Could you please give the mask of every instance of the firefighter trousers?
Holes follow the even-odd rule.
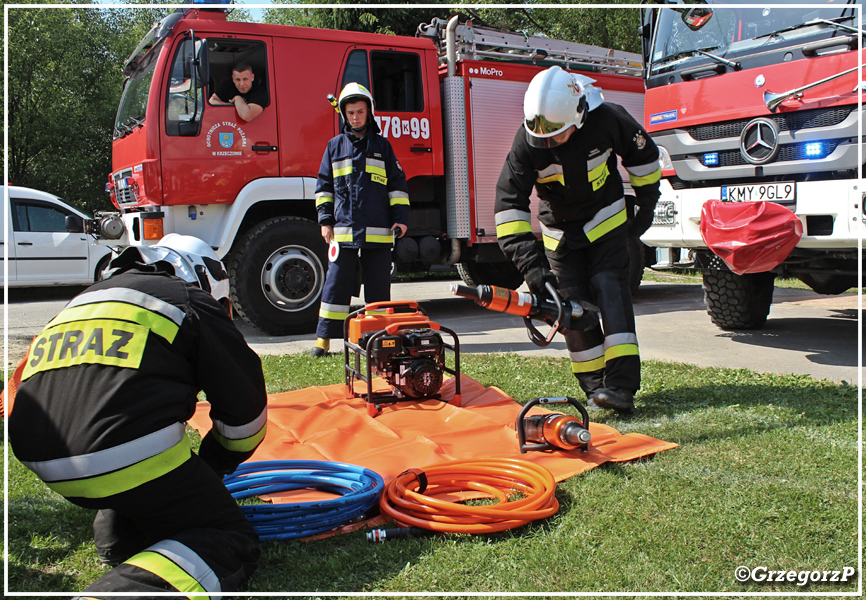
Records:
[[[572,330],[565,335],[573,372],[584,392],[589,396],[595,389],[615,387],[636,392],[640,386],[640,361],[636,334],[634,313],[628,284],[629,258],[625,236],[615,231],[585,248],[568,250],[564,255],[548,256],[551,269],[557,278],[561,295],[566,298],[588,301],[600,309],[601,325],[588,331]]]
[[[342,246],[336,261],[330,264],[323,290],[318,324],[316,332],[318,338],[343,339],[344,323],[350,311],[351,298],[355,292],[355,284],[359,263],[363,275],[364,299],[366,303],[390,300],[391,258],[391,245],[384,244],[380,247],[365,247],[360,249]]]
[[[95,541],[100,558],[116,560],[119,564],[81,592],[82,598],[102,598],[100,592],[138,592],[137,598],[161,597],[148,595],[157,592],[192,592],[209,593],[213,598],[232,591],[254,571],[260,555],[258,536],[216,473],[199,456],[194,456],[172,472],[124,493],[101,499],[70,499],[78,505],[99,509],[94,524]]]

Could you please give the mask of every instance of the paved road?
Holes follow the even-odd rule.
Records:
[[[686,280],[668,282],[644,282],[635,300],[638,333],[642,358],[679,362],[701,366],[747,368],[762,372],[806,374],[821,379],[859,383],[860,343],[858,336],[858,310],[860,299],[856,294],[821,296],[809,291],[777,288],[767,324],[759,331],[725,332],[712,325],[703,306],[701,285]],[[465,299],[452,296],[448,290],[449,280],[395,283],[392,287],[392,298],[418,300],[433,320],[457,332],[463,352],[509,352],[563,356],[567,353],[561,335],[547,348],[539,349],[529,341],[520,318],[486,310]],[[7,334],[10,364],[17,363],[31,338],[80,288],[64,290],[51,290],[42,294],[10,290]],[[252,347],[261,354],[283,354],[307,351],[314,343],[314,334],[269,338],[239,320],[239,327]]]

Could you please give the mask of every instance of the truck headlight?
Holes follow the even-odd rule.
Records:
[[[673,171],[674,169],[669,153],[664,146],[658,146],[659,154],[659,165],[662,171]]]

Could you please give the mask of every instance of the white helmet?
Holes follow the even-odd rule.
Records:
[[[338,103],[339,111],[344,120],[348,123],[345,111],[345,105],[353,102],[364,101],[367,103],[369,112],[368,118],[368,122],[374,118],[374,102],[373,97],[369,90],[362,85],[355,82],[351,82],[344,86],[339,96]]]
[[[595,80],[581,75],[569,73],[556,65],[534,76],[524,96],[524,126],[528,134],[529,143],[534,147],[549,148],[558,145],[552,138],[564,132],[572,126],[581,129],[586,117],[586,113],[598,107],[604,100],[601,90],[592,85]]]
[[[157,245],[136,247],[143,261],[148,264],[167,263],[173,267],[174,275],[199,287],[213,296],[231,315],[230,286],[228,276],[224,266],[212,248],[200,239],[192,236],[171,233],[162,238]]]

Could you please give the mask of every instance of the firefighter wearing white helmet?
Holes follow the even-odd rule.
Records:
[[[349,313],[351,296],[359,294],[355,286],[360,263],[366,303],[390,300],[391,249],[395,238],[402,237],[406,233],[410,207],[406,177],[388,140],[381,136],[374,117],[374,100],[372,94],[361,84],[353,82],[346,85],[338,96],[338,108],[345,125],[342,133],[330,140],[325,151],[318,175],[316,190],[316,207],[322,236],[326,243],[338,245],[330,255],[331,261],[323,288],[317,330],[317,339],[310,353],[314,356],[322,356],[329,350],[331,338],[342,338],[344,322]]]
[[[104,278],[74,298],[39,334],[12,379],[18,382],[8,423],[10,443],[20,461],[39,476],[48,487],[78,506],[97,510],[93,533],[101,562],[114,567],[85,590],[86,597],[100,597],[101,592],[134,592],[145,598],[156,592],[230,592],[255,569],[260,553],[258,537],[220,479],[249,457],[264,437],[267,419],[265,386],[259,357],[251,350],[227,313],[229,292],[226,272],[213,250],[198,238],[171,234],[152,247],[128,247],[112,260]],[[192,451],[184,423],[193,415],[200,391],[206,393],[213,427],[204,437],[197,454]]]
[[[651,224],[659,192],[660,172],[657,147],[639,123],[621,106],[604,101],[602,92],[591,78],[552,67],[535,75],[524,96],[524,122],[517,133],[498,180],[495,214],[498,241],[505,254],[517,265],[533,294],[548,295],[546,284],[554,285],[562,295],[600,312],[601,324],[593,318],[565,335],[574,373],[582,390],[588,395],[588,409],[611,409],[623,413],[634,412],[634,395],[640,386],[640,361],[628,280],[629,267],[628,238],[641,236]],[[539,199],[538,209],[543,251],[534,233],[529,200],[534,187]],[[628,173],[634,197],[626,197],[617,165],[617,156]]]

